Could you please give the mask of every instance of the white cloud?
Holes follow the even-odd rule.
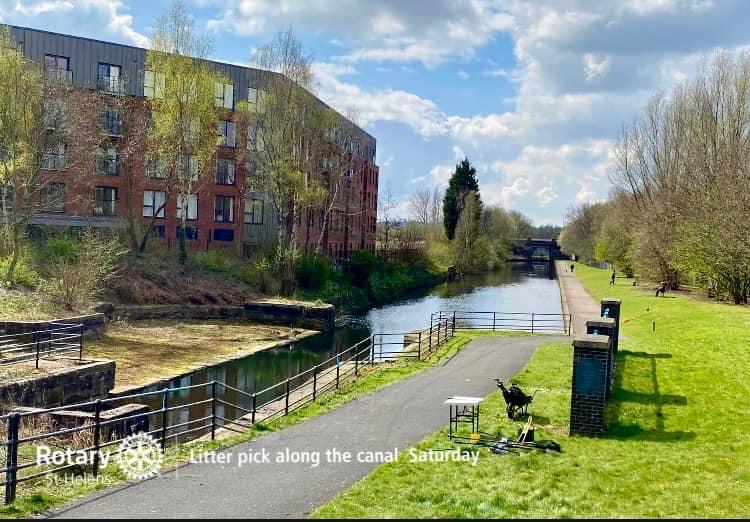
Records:
[[[17,25],[38,27],[42,25],[49,30],[70,34],[71,33],[108,40],[115,39],[124,43],[144,47],[148,47],[148,38],[134,29],[132,14],[126,14],[128,7],[122,0],[0,0],[0,18],[5,22]]]
[[[459,71],[458,69],[457,75],[460,79],[465,80],[467,80],[471,78],[470,74],[465,71],[461,69]]]

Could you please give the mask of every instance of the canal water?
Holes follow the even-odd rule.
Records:
[[[535,264],[513,264],[491,273],[467,276],[457,281],[442,284],[395,303],[372,309],[366,314],[351,318],[348,325],[330,333],[313,336],[285,347],[259,352],[240,359],[198,371],[169,383],[171,389],[218,381],[249,393],[258,392],[307,370],[373,334],[410,332],[428,327],[432,312],[448,311],[532,312],[536,313],[562,314],[559,288],[549,263]],[[170,407],[210,399],[210,386],[172,392],[169,397]],[[211,403],[170,412],[169,424],[174,425],[210,415]],[[224,401],[250,409],[251,403],[249,399],[230,390],[219,389],[218,393]],[[258,397],[258,405],[283,395],[285,387],[281,386]],[[232,408],[219,405],[217,416],[233,418],[240,415]],[[137,399],[155,409],[161,408],[161,396],[154,396],[152,400]],[[303,382],[290,382],[292,389]],[[143,391],[156,391],[156,388],[147,388]]]

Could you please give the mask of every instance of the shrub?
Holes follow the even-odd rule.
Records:
[[[231,253],[220,250],[210,250],[205,252],[198,252],[192,256],[192,260],[195,266],[209,271],[222,273],[223,272],[231,272],[236,263],[234,257]]]
[[[385,303],[393,299],[393,297],[401,294],[412,288],[414,281],[407,268],[400,266],[386,272],[377,272],[372,274],[369,278],[370,291],[373,299],[377,304]]]
[[[75,240],[71,237],[66,235],[67,236],[60,236],[49,239],[46,244],[41,250],[40,255],[40,259],[45,262],[62,259],[69,261],[73,261],[75,259],[77,252],[77,245]]]
[[[315,255],[303,257],[298,261],[296,269],[296,278],[298,285],[303,288],[315,290],[322,288],[325,283],[331,278],[331,265],[326,257]]]
[[[53,300],[68,310],[75,310],[82,305],[91,301],[103,290],[105,282],[115,274],[119,260],[125,252],[117,238],[87,230],[81,236],[76,248],[76,255],[69,257],[67,251],[63,248],[61,257],[52,257],[48,264],[49,280],[43,283],[43,287]]]
[[[381,265],[380,261],[374,254],[364,251],[358,251],[353,254],[351,259],[346,265],[346,271],[350,277],[354,286],[361,288],[368,288],[368,280],[370,276],[378,271]]]
[[[16,265],[12,281],[6,283],[15,283],[30,289],[34,289],[39,285],[41,278],[39,274],[26,257],[20,257]],[[4,278],[7,273],[8,267],[11,261],[10,256],[5,258],[0,259],[0,277]]]

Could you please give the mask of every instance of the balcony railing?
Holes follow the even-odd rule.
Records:
[[[118,162],[117,158],[97,158],[97,162],[96,167],[98,173],[111,176],[117,176],[119,172],[118,167]]]
[[[72,84],[73,74],[71,70],[59,69],[54,68],[50,68],[46,70],[47,77],[51,80],[66,85]]]
[[[97,89],[100,91],[105,92],[110,94],[123,95],[127,94],[127,83],[124,77],[117,76],[99,76],[97,79]]]

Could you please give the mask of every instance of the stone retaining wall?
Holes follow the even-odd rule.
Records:
[[[26,378],[0,384],[0,409],[19,406],[27,407],[46,408],[91,401],[106,398],[115,385],[115,361],[86,361],[68,360],[71,366],[42,375]]]
[[[83,324],[84,331],[84,335],[88,337],[97,337],[101,335],[105,327],[106,314],[100,313],[93,313],[84,315],[67,317],[58,319],[44,320],[30,320],[26,321],[12,320],[0,320],[0,335],[13,334],[18,334],[48,329],[51,323]]]

